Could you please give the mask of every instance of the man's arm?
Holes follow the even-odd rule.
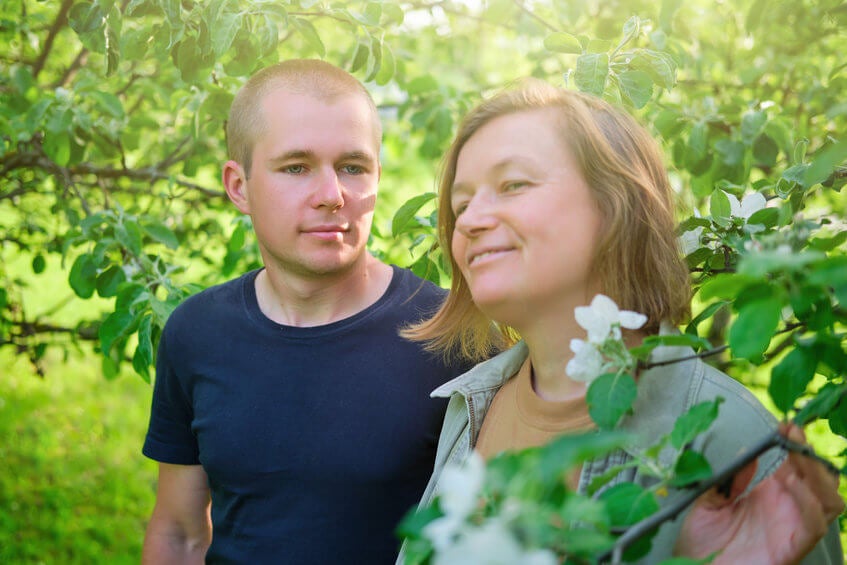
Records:
[[[156,503],[146,531],[142,556],[142,565],[203,563],[206,551],[212,539],[212,530],[210,514],[210,495],[206,474],[201,465],[178,465],[159,463],[159,470]]]

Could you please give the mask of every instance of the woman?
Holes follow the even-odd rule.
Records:
[[[450,295],[435,317],[409,330],[406,337],[427,342],[435,351],[483,360],[521,335],[522,341],[432,393],[451,398],[440,440],[435,471],[421,503],[428,504],[436,493],[443,466],[460,461],[474,448],[488,458],[502,451],[542,444],[555,436],[592,427],[585,400],[586,384],[568,377],[565,368],[573,356],[568,344],[586,336],[573,315],[576,307],[587,305],[599,292],[612,298],[621,308],[646,314],[647,321],[640,329],[625,332],[624,339],[631,347],[666,324],[677,324],[688,316],[690,288],[687,269],[680,256],[674,231],[673,196],[656,142],[630,116],[596,99],[531,79],[482,103],[467,116],[446,156],[440,185],[439,236],[454,273]],[[816,464],[795,456],[780,467],[783,458],[775,449],[760,458],[755,482],[776,498],[749,496],[732,505],[707,492],[684,521],[667,522],[654,539],[652,551],[642,562],[654,563],[671,556],[675,544],[680,555],[702,556],[724,548],[716,563],[789,563],[810,550],[806,563],[842,563],[837,527],[830,527],[825,540],[815,546],[844,505],[836,493],[837,482]],[[718,470],[777,425],[771,415],[739,383],[696,359],[648,370],[640,375],[634,412],[620,426],[645,439],[625,452],[587,464],[571,484],[583,492],[592,479],[670,431],[678,416],[697,402],[724,396],[718,419],[696,446]],[[686,356],[678,347],[654,350],[653,362]],[[630,470],[615,480],[649,484],[650,479]],[[741,477],[732,488],[736,495],[745,489]],[[777,497],[785,514],[770,510]],[[490,333],[493,320],[499,331]],[[738,473],[749,480],[753,473]]]

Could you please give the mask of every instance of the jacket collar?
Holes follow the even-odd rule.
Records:
[[[480,363],[465,373],[443,384],[431,393],[431,397],[449,397],[454,393],[460,393],[466,397],[476,393],[496,389],[516,374],[528,356],[528,348],[522,340],[512,347],[485,361]]]

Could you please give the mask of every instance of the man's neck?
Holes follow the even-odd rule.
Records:
[[[368,254],[359,265],[344,272],[318,276],[304,276],[270,268],[266,268],[260,272],[255,281],[256,292],[260,310],[269,318],[279,324],[302,327],[310,327],[324,325],[350,317],[372,305],[382,296],[389,286],[392,276],[392,268]]]

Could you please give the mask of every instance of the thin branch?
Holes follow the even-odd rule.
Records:
[[[612,549],[600,555],[599,561],[608,560],[611,556],[613,565],[619,564],[624,550],[637,540],[647,533],[655,529],[665,521],[673,519],[703,494],[714,487],[722,488],[730,483],[738,471],[756,459],[767,450],[777,447],[812,458],[824,465],[833,474],[838,475],[839,471],[832,463],[816,454],[811,446],[796,443],[783,436],[778,430],[774,430],[763,438],[747,452],[729,464],[726,468],[707,479],[690,488],[686,495],[629,528],[618,538]],[[842,394],[847,394],[847,388]]]
[[[558,32],[559,30],[554,26],[524,6],[522,0],[514,0],[515,5],[523,12],[536,21],[545,27],[553,32]]]
[[[55,88],[67,85],[79,69],[83,67],[86,63],[89,52],[87,48],[82,47],[72,63],[65,71],[59,79],[54,83],[53,87]]]
[[[34,79],[36,79],[46,63],[47,58],[52,48],[55,39],[57,35],[65,26],[67,22],[67,15],[73,3],[73,0],[64,0],[60,8],[56,18],[50,29],[47,37],[43,45],[41,52],[33,66],[32,73]]]

